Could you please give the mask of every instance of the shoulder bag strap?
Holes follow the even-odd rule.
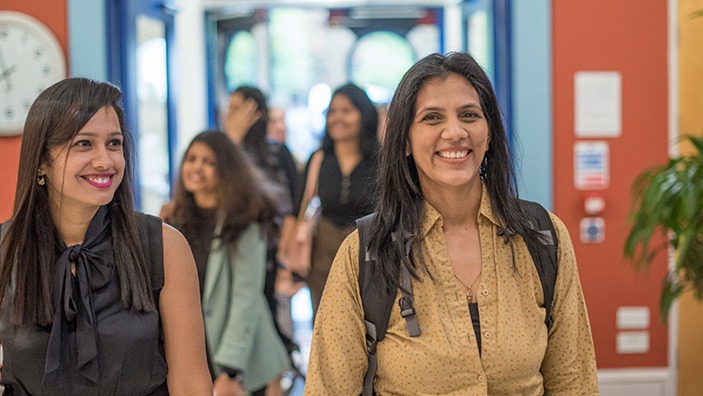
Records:
[[[313,196],[317,194],[319,177],[322,162],[324,158],[324,152],[320,149],[312,155],[308,169],[305,188],[298,216],[298,219],[302,219],[304,215],[308,203],[312,198]]]

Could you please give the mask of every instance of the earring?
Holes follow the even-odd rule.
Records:
[[[487,165],[487,157],[484,157],[484,159],[482,162],[482,163],[479,168],[479,173],[480,179],[484,182],[486,182],[488,177],[488,174],[486,169]]]
[[[41,186],[44,186],[46,182],[45,180],[45,176],[43,175],[38,175],[36,179],[37,184]]]

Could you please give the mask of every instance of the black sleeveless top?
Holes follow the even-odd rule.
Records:
[[[11,314],[15,291],[8,291],[0,311],[0,340],[3,350],[2,384],[6,387],[6,395],[155,395],[168,394],[166,383],[167,371],[160,330],[160,319],[158,311],[144,312],[125,310],[122,306],[106,207],[102,207],[92,220],[82,245],[66,247],[61,240],[57,242],[56,255],[55,291],[56,311],[53,325],[47,326],[16,326],[11,323]],[[151,268],[151,274],[163,272],[162,268]],[[139,214],[140,226],[145,223],[146,216]],[[76,263],[75,276],[71,271],[70,262]],[[145,254],[149,261],[150,254],[147,250]]]

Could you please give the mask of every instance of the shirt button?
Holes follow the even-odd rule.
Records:
[[[484,377],[481,375],[478,376],[478,381],[481,382],[483,382],[484,381]]]
[[[482,293],[483,296],[487,296],[489,293],[489,291],[484,289],[481,293]]]
[[[488,331],[484,333],[484,337],[486,338],[490,338],[491,336],[491,332]]]

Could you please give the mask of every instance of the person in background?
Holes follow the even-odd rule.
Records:
[[[292,231],[295,221],[295,216],[291,210],[297,193],[299,177],[298,169],[290,152],[285,144],[267,139],[267,132],[269,124],[269,111],[265,96],[258,88],[250,86],[240,86],[230,94],[224,125],[224,129],[230,139],[244,149],[259,169],[263,171],[269,180],[281,187],[282,195],[279,199],[281,217],[276,220],[279,224],[279,232],[271,236],[268,242],[266,282],[264,290],[272,314],[276,319],[278,310],[278,303],[275,290],[279,269],[283,267],[279,259],[280,248]],[[276,327],[282,340],[290,352],[297,347],[285,331],[281,331],[279,324],[276,320]],[[269,385],[269,396],[277,396],[278,382],[278,378]]]
[[[251,162],[246,154],[222,132],[211,130],[198,134],[191,142],[182,159],[178,183],[172,206],[172,215],[166,219],[184,234],[191,245],[197,266],[202,296],[209,364],[216,394],[238,394],[244,386],[255,395],[264,395],[267,383],[288,366],[288,355],[276,332],[264,293],[266,269],[267,236],[274,232],[277,203],[276,186],[270,184]]]
[[[21,149],[16,195],[12,219],[1,225],[0,260],[0,340],[3,350],[2,382],[6,394],[59,395],[67,394],[168,395],[212,395],[212,383],[208,376],[196,270],[188,243],[179,232],[157,219],[133,211],[134,145],[129,131],[125,129],[120,90],[111,84],[82,78],[69,78],[50,86],[37,97],[27,115]],[[144,236],[150,241],[148,247],[141,244]],[[160,249],[152,251],[152,243]]]
[[[231,93],[229,100],[229,105],[225,120],[225,131],[228,137],[235,143],[241,145],[259,169],[263,171],[269,180],[279,185],[284,193],[279,200],[281,207],[280,211],[283,215],[281,220],[280,233],[269,245],[267,270],[266,293],[272,312],[276,312],[276,303],[274,293],[274,287],[277,270],[278,247],[282,241],[292,229],[295,219],[292,209],[293,200],[297,193],[298,172],[292,156],[286,146],[277,142],[268,141],[266,137],[268,125],[268,109],[265,97],[258,88],[247,86],[241,86]]]
[[[294,275],[290,270],[279,264],[276,279],[275,285],[276,311],[276,321],[278,328],[284,339],[289,340],[288,345],[290,352],[299,349],[298,345],[293,342],[294,336],[294,329],[292,316],[291,303],[292,298],[305,284],[299,277]],[[287,147],[285,142],[287,129],[285,119],[285,110],[280,107],[270,107],[268,111],[267,137],[270,142],[276,142]],[[277,255],[280,257],[280,250]],[[291,195],[291,202],[293,198]]]
[[[286,114],[284,109],[280,107],[270,107],[268,113],[267,136],[269,141],[277,142],[284,145],[286,144],[286,134],[287,130],[285,118]]]
[[[313,243],[311,268],[291,268],[292,271],[306,275],[312,301],[313,313],[317,311],[321,296],[336,252],[343,240],[354,228],[355,219],[370,213],[373,209],[373,205],[378,144],[377,136],[378,120],[376,108],[365,92],[354,84],[345,84],[334,91],[326,116],[326,127],[321,149],[312,154],[306,168],[306,184],[308,172],[314,156],[322,156],[317,184],[317,189],[321,204],[321,211]],[[305,202],[298,206],[305,206]]]
[[[415,63],[402,78],[389,107],[386,134],[379,161],[377,214],[371,224],[368,250],[376,253],[374,276],[382,279],[388,290],[398,290],[403,266],[410,274],[415,318],[422,332],[412,338],[397,304],[393,304],[385,337],[376,347],[377,365],[373,385],[376,394],[493,395],[595,395],[599,393],[593,341],[570,236],[561,219],[549,213],[558,238],[558,271],[555,283],[551,328],[547,328],[542,285],[526,242],[539,239],[539,232],[532,229],[518,199],[513,164],[496,97],[484,70],[466,53],[432,54]],[[305,393],[309,395],[360,395],[368,365],[364,314],[359,289],[359,237],[357,231],[343,242],[331,270],[314,327]],[[410,254],[394,242],[394,235],[409,235]]]

